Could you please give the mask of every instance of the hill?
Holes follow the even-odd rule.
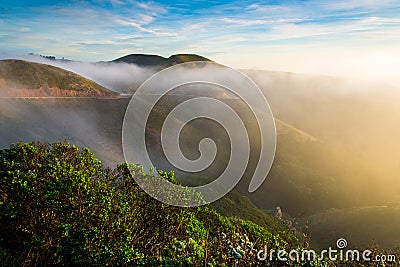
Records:
[[[350,168],[358,168],[353,161],[346,161],[326,147],[325,143],[306,133],[280,120],[276,120],[278,138],[276,158],[268,177],[260,189],[250,195],[247,190],[249,180],[252,175],[251,171],[247,172],[237,188],[240,193],[247,196],[259,208],[266,210],[272,210],[279,205],[287,213],[293,216],[308,215],[331,208],[343,208],[350,203],[354,203],[354,198],[358,196],[357,190],[363,190],[362,187],[353,187],[346,189],[348,185],[347,177],[351,176]],[[122,121],[129,99],[84,99],[0,99],[0,147],[6,147],[13,143],[20,141],[60,141],[67,140],[81,146],[89,146],[104,163],[109,166],[123,162],[121,142]],[[201,178],[212,176],[225,166],[227,160],[229,160],[229,150],[225,143],[223,131],[214,128],[208,124],[198,124],[187,127],[181,138],[183,150],[190,156],[196,156],[196,151],[192,149],[198,141],[207,136],[217,141],[218,156],[212,168],[201,174]],[[174,96],[159,104],[148,122],[153,129],[158,129],[163,118],[181,97]],[[167,170],[175,169],[158,155],[162,155],[159,136],[154,130],[148,139],[151,156],[156,158],[157,167]],[[238,100],[223,100],[229,103],[243,113],[242,106]],[[236,205],[232,204],[230,208],[239,214],[243,214]],[[177,172],[178,180],[181,176],[186,180],[198,177],[188,177]],[[251,168],[255,166],[256,156],[251,161]],[[250,133],[257,132],[251,128]],[[245,116],[245,121],[251,118]],[[343,172],[338,166],[343,166]],[[361,166],[359,172],[363,172]]]
[[[116,59],[111,62],[122,62],[126,63],[135,64],[141,67],[154,67],[160,69],[169,67],[177,64],[189,62],[200,61],[211,61],[204,57],[198,55],[192,54],[182,54],[172,55],[167,58],[158,55],[138,54],[130,54],[132,55],[127,55],[117,59]]]
[[[79,75],[54,66],[18,60],[0,60],[0,97],[118,97],[119,94],[105,88],[88,79],[84,78]]]
[[[4,148],[19,141],[28,142],[32,140],[44,142],[68,141],[78,145],[91,147],[97,157],[101,159],[105,166],[114,166],[124,161],[121,144],[122,123],[125,110],[129,102],[127,98],[115,99],[98,99],[74,98],[52,99],[13,99],[0,99],[0,147]],[[237,216],[257,223],[266,227],[272,232],[284,228],[271,217],[253,205],[250,200],[233,192],[215,204],[215,208],[224,215],[231,216]]]
[[[400,202],[398,175],[399,143],[397,139],[399,133],[400,111],[398,104],[399,96],[387,94],[388,90],[382,84],[382,90],[374,91],[367,88],[357,91],[357,87],[340,79],[334,78],[262,71],[247,71],[246,73],[258,84],[268,100],[275,116],[278,136],[276,158],[266,181],[256,192],[249,194],[247,190],[251,173],[247,173],[235,190],[241,194],[232,194],[215,206],[224,214],[239,216],[253,220],[261,224],[268,223],[261,210],[272,210],[279,205],[283,212],[293,217],[299,217],[323,214],[328,210],[348,211],[349,207],[382,206],[395,201]],[[129,99],[59,99],[55,101],[47,99],[0,99],[0,146],[5,147],[20,140],[60,141],[67,140],[82,146],[90,146],[106,164],[122,163],[123,159],[121,149],[121,131],[123,115]],[[196,156],[197,141],[212,134],[213,139],[222,139],[222,131],[214,130],[207,124],[199,124],[188,128],[182,139],[182,149],[190,156]],[[358,218],[350,212],[343,212],[343,221],[336,220],[335,215],[326,216],[326,223],[315,223],[313,234],[317,241],[325,244],[330,243],[323,239],[324,231],[337,227],[336,235],[342,233],[348,237],[346,229],[339,226],[356,220]],[[183,93],[161,100],[155,113],[155,123],[159,122],[166,113],[185,97]],[[379,222],[373,219],[373,214],[379,214],[378,210],[371,208],[368,215],[363,216],[366,223],[370,222],[371,227],[379,228],[385,220],[390,221],[389,216],[384,220]],[[218,155],[222,153],[222,158],[218,158],[215,165],[218,169],[225,164],[224,158],[229,151],[222,141],[218,148]],[[353,244],[365,244],[362,231],[370,229],[353,226],[348,227],[360,230],[359,241],[356,235],[351,235]],[[157,135],[151,135],[149,146],[156,156],[160,155],[157,146]],[[242,114],[244,107],[234,99],[220,99],[232,103]],[[388,235],[382,234],[385,244],[391,244]],[[155,56],[154,64],[159,59],[165,63],[166,58]],[[160,169],[171,170],[167,165],[160,164]],[[250,167],[254,167],[255,158],[253,158]],[[251,127],[249,133],[255,133]],[[244,121],[251,117],[244,116]],[[255,212],[253,202],[258,210]],[[346,215],[350,221],[345,222]],[[240,195],[248,197],[242,199]],[[148,66],[154,63],[148,62]]]
[[[105,165],[110,166],[123,162],[121,143],[121,131],[123,118],[125,110],[129,102],[128,98],[70,98],[0,98],[0,147],[4,148],[19,141],[29,142],[31,140],[46,142],[62,141],[66,140],[80,146],[86,146],[91,147],[98,157],[103,161]]]
[[[311,235],[311,242],[314,247],[325,248],[334,243],[337,239],[345,237],[351,247],[356,247],[365,248],[374,245],[386,249],[392,249],[400,246],[400,234],[399,230],[400,212],[400,204],[393,203],[388,205],[382,206],[356,207],[341,210],[333,209],[326,212],[314,215],[303,219],[303,222],[308,221]]]

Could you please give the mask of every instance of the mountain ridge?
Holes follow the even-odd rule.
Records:
[[[111,61],[112,62],[120,62],[132,64],[135,64],[141,67],[155,67],[164,68],[172,66],[177,64],[198,61],[211,61],[211,60],[202,56],[195,54],[174,54],[167,58],[158,55],[146,54],[129,54]]]
[[[8,59],[10,60],[0,60],[0,97],[100,97],[119,97],[119,93],[114,92],[96,83],[77,74],[58,67],[40,63],[30,62],[22,60]]]

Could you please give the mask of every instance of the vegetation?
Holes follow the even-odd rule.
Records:
[[[257,252],[266,246],[271,250],[283,249],[289,251],[293,249],[301,252],[305,247],[298,244],[296,237],[284,232],[273,234],[265,228],[252,222],[235,217],[224,217],[208,206],[193,208],[182,208],[166,205],[154,199],[141,190],[134,180],[134,175],[146,176],[153,174],[144,172],[141,166],[123,164],[112,170],[108,168],[104,169],[101,162],[86,148],[80,149],[67,143],[17,143],[8,149],[0,150],[0,261],[4,266],[59,265],[89,265],[172,266],[281,266],[275,255],[272,260],[262,262],[257,259]],[[328,266],[329,262],[295,262],[289,261],[284,264],[290,266]],[[174,173],[160,172],[163,178],[175,183]],[[344,262],[342,266],[352,266]]]
[[[203,56],[201,56],[194,54],[181,54],[171,55],[168,59],[161,56],[156,55],[136,54],[131,54],[114,60],[114,62],[118,62],[131,63],[144,67],[154,67],[162,69],[178,64],[183,63],[198,61],[211,61]]]
[[[41,95],[37,95],[38,91],[31,92],[27,91],[25,94],[36,94],[35,96],[110,96],[117,96],[120,95],[101,86],[96,83],[81,76],[66,70],[52,66],[20,60],[0,60],[0,92],[10,90],[10,89],[34,90],[42,89]],[[15,95],[15,90],[11,94],[11,96],[21,96],[19,95]],[[3,86],[1,81],[6,82]]]
[[[299,224],[308,221],[312,240],[310,245],[324,248],[333,245],[338,238],[345,237],[350,245],[367,246],[373,243],[385,249],[393,249],[400,244],[398,226],[400,215],[395,205],[385,204],[389,208],[365,209],[361,212],[354,210],[347,212],[348,207],[358,207],[350,202],[343,195],[359,196],[352,191],[365,187],[362,183],[343,189],[342,180],[338,181],[337,177],[349,177],[349,181],[355,176],[349,175],[336,175],[332,170],[336,166],[337,172],[349,170],[351,165],[355,165],[355,160],[348,159],[346,165],[337,163],[337,159],[330,154],[321,152],[320,142],[296,142],[291,140],[302,136],[295,133],[289,128],[281,130],[278,127],[278,148],[274,165],[266,181],[260,190],[248,195],[250,202],[241,195],[248,190],[248,180],[238,185],[240,195],[233,193],[213,204],[212,208],[225,216],[238,216],[243,219],[252,221],[267,228],[271,233],[276,233],[274,225],[277,221],[272,221],[259,208],[271,211],[278,205],[286,215],[296,218],[323,212],[320,216],[305,217],[303,221],[298,219]],[[107,166],[123,162],[120,140],[123,116],[129,99],[91,99],[68,98],[55,101],[48,99],[0,99],[1,148],[21,140],[67,140],[72,143],[88,146]],[[198,128],[183,135],[183,140],[192,140],[209,128]],[[325,213],[324,210],[334,207],[344,212]],[[323,160],[330,164],[331,168],[324,167]],[[388,190],[397,186],[388,183]],[[370,177],[362,176],[370,184]],[[224,153],[224,146],[217,154]],[[376,190],[369,190],[373,195]],[[257,204],[257,211],[252,203]],[[156,140],[152,135],[150,140]],[[169,169],[166,165],[162,169]],[[367,206],[372,204],[365,202]]]
[[[263,211],[258,208],[251,202],[249,198],[242,195],[234,191],[232,191],[222,198],[210,204],[210,207],[219,212],[221,215],[229,217],[237,217],[254,222],[259,225],[264,227],[272,233],[278,233],[283,231],[287,231],[287,228],[282,221],[276,219],[271,215]],[[231,207],[235,207],[234,209]]]
[[[0,262],[11,265],[69,265],[73,264],[94,265],[203,265],[252,265],[257,263],[256,253],[258,248],[268,245],[272,248],[279,247],[290,249],[296,246],[295,237],[288,235],[274,236],[264,228],[254,223],[237,218],[227,218],[208,207],[192,208],[180,208],[166,205],[151,198],[138,187],[126,165],[121,165],[114,170],[102,168],[101,162],[87,149],[81,150],[66,143],[45,144],[41,143],[17,144],[0,152],[0,228]],[[147,175],[140,166],[131,166],[134,175]],[[174,181],[173,173],[162,173],[165,178]]]

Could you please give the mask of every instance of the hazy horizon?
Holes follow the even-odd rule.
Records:
[[[179,53],[190,53],[199,54],[231,67],[243,69],[258,69],[313,74],[360,77],[370,80],[379,80],[396,85],[400,80],[396,66],[400,65],[400,2],[391,0],[378,1],[372,0],[367,1],[343,0],[339,1],[327,0],[321,1],[309,0],[300,2],[280,0],[267,3],[263,1],[253,0],[244,2],[232,1],[198,1],[190,3],[180,3],[176,1],[130,1],[112,0],[80,1],[17,1],[4,0],[0,6],[1,52],[14,55],[23,55],[31,52],[89,62],[105,61],[114,59],[124,55],[133,53],[156,54],[167,57]]]

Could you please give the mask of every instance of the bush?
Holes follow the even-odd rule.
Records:
[[[273,249],[277,247],[289,249],[294,248],[296,243],[292,235],[274,236],[264,228],[254,223],[237,218],[229,218],[222,216],[207,206],[192,208],[183,208],[166,205],[154,199],[141,190],[135,181],[134,176],[139,175],[144,176],[153,174],[144,172],[141,166],[122,164],[115,169],[103,168],[102,163],[87,149],[79,149],[66,143],[19,143],[0,152],[0,261],[7,265],[100,265],[185,266],[189,265],[228,266],[238,265],[245,266],[261,264],[256,257],[257,250],[267,245]],[[174,182],[173,173],[159,172],[164,178]]]

